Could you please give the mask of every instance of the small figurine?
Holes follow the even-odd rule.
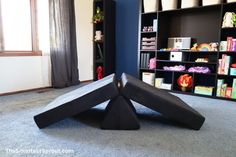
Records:
[[[155,69],[156,67],[156,58],[151,58],[149,62],[149,66],[148,64],[149,69]]]
[[[226,12],[224,16],[223,21],[222,28],[234,27],[234,22],[233,22],[235,14],[234,12]]]
[[[211,51],[218,51],[218,46],[219,44],[215,42],[209,44],[211,48]]]
[[[191,51],[197,51],[198,44],[196,43],[194,43],[192,49],[191,47]]]
[[[95,41],[102,41],[102,38],[103,36],[101,31],[96,31],[95,34]]]
[[[96,70],[97,76],[98,81],[99,80],[103,78],[103,73],[102,75],[103,69],[103,67],[102,66],[98,66]]]

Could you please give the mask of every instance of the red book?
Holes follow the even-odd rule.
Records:
[[[232,51],[232,42],[233,38],[231,37],[227,37],[227,46],[226,51]]]
[[[226,92],[225,98],[226,97],[227,98],[231,98],[232,96],[232,87],[227,87]]]

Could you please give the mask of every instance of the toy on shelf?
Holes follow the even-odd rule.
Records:
[[[234,27],[235,22],[234,24],[235,13],[233,12],[226,12],[224,16],[223,21],[222,28],[229,28]]]
[[[95,42],[102,42],[103,37],[102,32],[103,31],[96,31],[95,34],[95,40],[94,38]]]
[[[99,80],[103,78],[103,73],[102,75],[103,71],[103,67],[102,66],[98,66],[96,70],[97,76],[98,81]]]
[[[151,58],[149,61],[149,66],[148,64],[149,69],[155,69],[156,67],[156,58]]]
[[[234,63],[232,64],[231,65],[232,68],[236,68],[236,63]]]
[[[211,48],[210,44],[204,43],[202,44],[200,44],[197,49],[199,51],[211,51],[212,47]]]
[[[167,67],[169,66],[164,66],[163,69],[167,71],[185,71],[186,69],[186,67],[182,65],[174,65],[176,66],[171,66]]]
[[[185,75],[181,75],[177,80],[177,83],[180,87],[182,91],[186,91],[190,88],[192,87],[192,76],[191,76],[188,74],[183,74]]]
[[[211,48],[210,52],[211,51],[218,51],[219,44],[217,42],[213,42],[209,44]]]
[[[198,58],[194,61],[197,63],[208,63],[209,59],[208,61],[208,58]]]
[[[191,51],[197,51],[198,45],[197,43],[194,43],[192,49],[191,47]]]
[[[208,67],[204,67],[199,66],[195,67],[192,67],[188,69],[188,72],[198,73],[202,73],[206,74],[207,73],[211,73],[210,69]]]

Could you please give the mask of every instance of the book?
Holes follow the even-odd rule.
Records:
[[[228,75],[229,73],[230,64],[231,56],[226,56],[225,60],[224,71],[224,75]]]
[[[236,78],[233,79],[232,93],[232,98],[235,99],[236,99]]]
[[[232,96],[232,87],[228,87],[227,86],[226,91],[225,97],[227,98],[231,98]]]
[[[218,79],[217,82],[217,91],[216,96],[220,97],[221,95],[221,89],[224,82],[224,79]]]
[[[218,62],[218,74],[221,74],[222,70],[221,68],[222,66],[222,59],[219,59]]]
[[[227,44],[226,51],[232,51],[232,43],[233,37],[227,37]]]
[[[225,82],[223,85],[222,83],[221,92],[221,97],[225,97],[226,95],[227,84]]]

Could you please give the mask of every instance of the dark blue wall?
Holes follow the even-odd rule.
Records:
[[[116,0],[116,73],[119,77],[123,72],[130,74],[134,76],[138,76],[137,69],[137,58],[138,50],[137,52],[138,44],[138,31],[139,9],[139,0]]]

